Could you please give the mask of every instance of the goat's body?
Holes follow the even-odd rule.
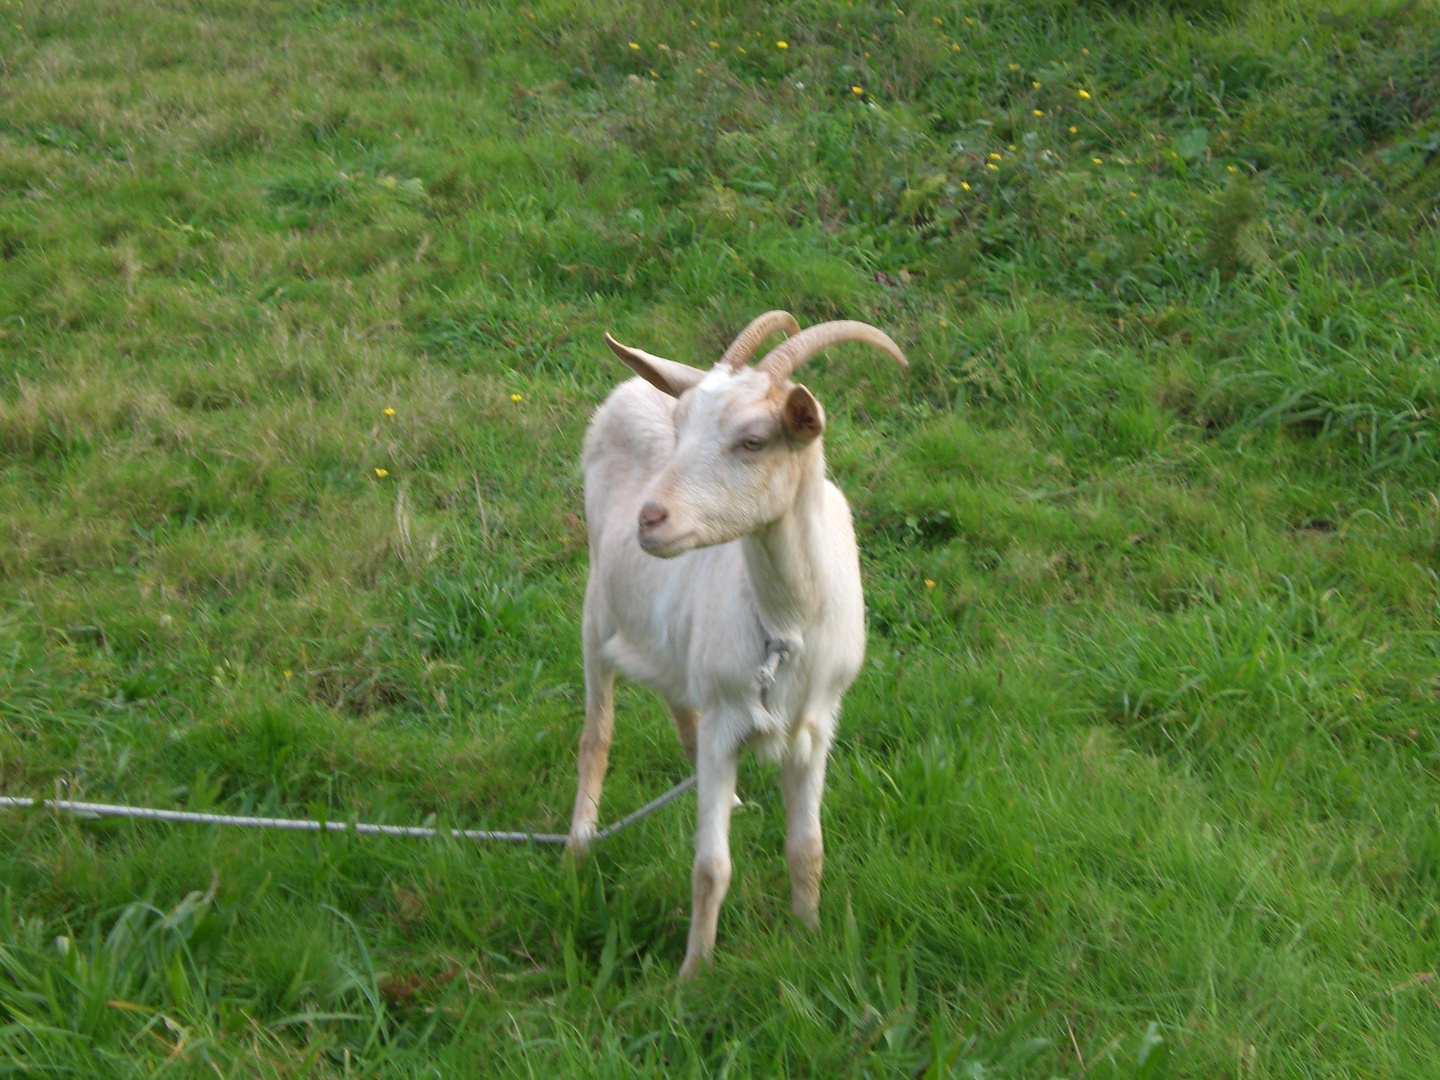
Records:
[[[818,917],[818,890],[823,854],[819,813],[826,761],[843,695],[862,664],[865,633],[858,555],[849,507],[840,491],[825,478],[823,454],[817,438],[797,454],[799,476],[792,504],[779,518],[735,540],[659,558],[641,549],[635,527],[647,493],[677,455],[676,401],[638,378],[618,387],[596,413],[587,435],[584,465],[591,566],[583,616],[588,718],[582,738],[572,843],[583,847],[593,832],[613,724],[613,681],[616,670],[657,690],[669,704],[681,741],[697,770],[699,803],[690,938],[682,974],[690,974],[711,957],[720,903],[730,882],[728,831],[738,753],[744,746],[781,763],[788,821],[787,848],[795,913],[813,925]],[[703,394],[710,381],[747,377],[722,372],[710,375],[696,392]],[[760,673],[770,657],[773,683]]]
[[[807,594],[788,611],[763,610],[749,566],[765,559],[767,537],[751,536],[661,560],[641,550],[633,527],[649,480],[667,465],[674,446],[674,401],[638,378],[619,386],[596,414],[587,437],[584,464],[591,565],[608,567],[606,575],[592,575],[584,604],[585,647],[599,665],[651,686],[676,710],[697,710],[717,747],[734,751],[747,744],[767,758],[785,758],[792,747],[806,758],[812,740],[828,747],[840,698],[858,671],[864,648],[863,603],[853,528],[848,506],[838,489],[819,475],[820,525],[808,539],[825,547],[818,559],[810,559]],[[789,651],[764,694],[756,673],[766,659],[768,643],[784,641]]]
[[[728,839],[739,751],[746,746],[781,763],[793,912],[816,926],[823,855],[820,814],[826,764],[842,697],[864,661],[864,617],[858,553],[849,509],[841,492],[824,478],[823,409],[808,389],[789,378],[816,351],[844,341],[865,341],[905,363],[899,347],[877,328],[853,321],[828,322],[802,331],[789,313],[772,310],[751,321],[709,373],[620,344],[606,334],[607,346],[640,377],[618,387],[598,410],[587,434],[584,463],[591,564],[584,611],[586,715],[578,756],[578,784],[569,838],[570,850],[581,853],[593,838],[613,730],[614,679],[617,670],[653,687],[666,699],[697,778],[697,823],[692,881],[692,916],[682,976],[692,975],[712,956],[719,910],[732,876]],[[754,367],[746,366],[755,349],[776,330],[792,335]]]

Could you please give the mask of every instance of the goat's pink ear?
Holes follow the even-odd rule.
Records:
[[[703,380],[707,373],[699,369],[647,353],[621,344],[605,333],[605,342],[615,355],[638,375],[664,393],[677,397]]]
[[[788,393],[782,411],[783,424],[791,437],[809,440],[819,437],[824,430],[825,422],[823,409],[810,391],[802,385],[795,385]]]

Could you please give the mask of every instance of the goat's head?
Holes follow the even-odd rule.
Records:
[[[779,519],[794,500],[801,479],[819,456],[819,439],[825,424],[823,409],[808,389],[789,378],[797,367],[823,348],[848,340],[874,344],[905,365],[903,353],[887,335],[868,324],[846,321],[824,323],[802,331],[789,313],[774,310],[757,318],[738,336],[716,366],[708,372],[624,346],[606,334],[606,343],[632,370],[660,390],[677,398],[675,413],[676,449],[668,466],[649,484],[637,522],[639,544],[649,553],[663,557],[743,537]],[[760,344],[778,330],[788,337],[753,368],[748,362]]]

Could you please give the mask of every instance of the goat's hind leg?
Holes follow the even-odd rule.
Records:
[[[782,765],[782,781],[787,817],[786,855],[792,886],[792,912],[812,929],[818,927],[819,886],[823,869],[823,844],[820,815],[828,753],[828,741],[822,739],[814,724],[805,739],[796,741]]]
[[[673,724],[687,758],[694,768],[697,761],[697,727],[700,713],[695,709],[677,705],[672,702],[667,701]]]
[[[603,658],[601,644],[587,629],[584,642],[586,698],[585,722],[579,745],[577,790],[567,846],[573,854],[584,854],[596,834],[603,780],[607,769],[614,722],[614,689],[615,671]]]

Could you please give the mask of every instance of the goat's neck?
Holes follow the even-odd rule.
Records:
[[[823,552],[826,523],[824,457],[818,440],[803,454],[802,473],[793,502],[780,518],[744,538],[742,546],[762,625],[768,635],[798,645],[822,608],[826,584]]]

